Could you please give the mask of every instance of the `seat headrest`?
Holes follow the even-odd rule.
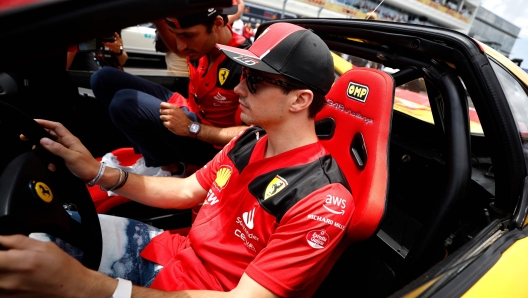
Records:
[[[345,175],[351,188],[356,208],[348,229],[348,236],[351,241],[360,241],[366,239],[376,232],[385,209],[388,184],[388,152],[394,96],[394,82],[392,77],[383,71],[367,68],[355,68],[343,74],[334,84],[327,96],[327,103],[322,111],[318,113],[315,120],[319,138],[324,146],[332,155]]]

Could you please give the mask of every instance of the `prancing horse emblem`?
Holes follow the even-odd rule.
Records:
[[[270,182],[267,187],[265,191],[264,197],[264,201],[271,197],[275,195],[283,189],[288,185],[288,182],[283,178],[278,175],[276,175]]]
[[[34,187],[36,193],[38,197],[42,200],[47,203],[51,202],[53,199],[53,195],[51,189],[45,183],[41,182],[37,182]]]
[[[221,85],[223,85],[227,79],[227,78],[229,74],[229,70],[225,68],[221,68],[219,71],[218,76],[219,81]]]

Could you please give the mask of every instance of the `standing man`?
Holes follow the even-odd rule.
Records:
[[[175,41],[178,51],[187,55],[190,78],[188,99],[160,85],[123,72],[119,73],[110,68],[102,68],[91,77],[91,86],[97,99],[109,108],[110,116],[117,127],[126,135],[137,153],[141,153],[147,167],[159,167],[172,173],[182,173],[182,162],[195,165],[203,165],[217,153],[220,147],[226,144],[245,127],[239,117],[238,96],[232,90],[240,81],[241,69],[239,65],[228,59],[215,47],[216,43],[243,48],[248,47],[249,43],[241,36],[233,34],[227,23],[227,15],[234,13],[239,8],[235,5],[230,11],[212,8],[200,13],[162,20],[155,22],[160,35],[169,48]]]
[[[217,45],[230,59],[244,65],[243,80],[234,90],[240,96],[241,120],[254,125],[235,138],[203,168],[187,178],[150,177],[131,174],[122,176],[122,170],[101,166],[81,143],[59,123],[42,120],[37,121],[59,139],[60,143],[44,138],[40,143],[48,150],[64,158],[70,170],[81,179],[98,184],[104,188],[119,186],[116,192],[143,204],[166,208],[186,208],[204,202],[187,237],[139,225],[130,220],[100,215],[103,236],[114,227],[115,235],[103,240],[105,253],[100,268],[106,275],[85,268],[53,244],[43,243],[20,235],[0,237],[0,245],[8,250],[0,252],[0,293],[30,297],[169,297],[287,297],[307,295],[323,277],[317,274],[334,265],[328,260],[335,248],[341,244],[355,207],[348,184],[338,165],[318,140],[315,131],[314,116],[325,105],[325,97],[333,82],[333,60],[325,43],[311,31],[289,23],[276,23],[267,28],[248,51],[222,45]],[[124,231],[133,232],[127,237],[120,236]],[[164,267],[153,267],[153,262]],[[133,255],[140,250],[141,257]],[[116,267],[105,270],[109,264]]]

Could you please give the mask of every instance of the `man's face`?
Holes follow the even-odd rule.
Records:
[[[256,82],[248,88],[247,81],[247,77],[236,86],[234,90],[240,97],[239,101],[241,109],[241,119],[244,123],[257,125],[265,128],[269,128],[282,122],[287,116],[290,103],[295,100],[295,91],[288,94],[284,94],[283,89],[276,85],[263,81]],[[254,75],[272,80],[284,80],[283,76],[253,71],[248,71],[248,76]],[[250,88],[253,89],[254,93],[250,92]]]
[[[202,24],[199,24],[194,26],[186,28],[178,29],[169,27],[170,31],[175,34],[177,42],[177,46],[179,51],[187,55],[192,60],[197,60],[207,54],[213,49],[214,49],[217,41],[216,29],[214,25],[211,33],[208,33],[206,26]]]

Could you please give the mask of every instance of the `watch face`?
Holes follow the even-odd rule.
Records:
[[[200,128],[200,125],[196,123],[192,123],[189,128],[189,130],[190,132],[195,134],[199,132]]]

